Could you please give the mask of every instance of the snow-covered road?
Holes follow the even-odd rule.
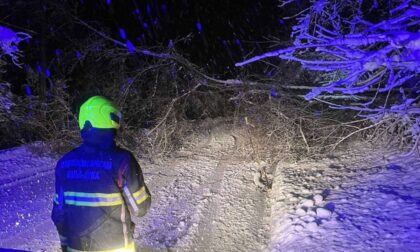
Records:
[[[186,150],[182,150],[173,158],[165,161],[158,165],[150,165],[144,170],[153,196],[152,211],[142,220],[138,230],[139,236],[138,240],[141,248],[154,249],[170,249],[182,251],[264,251],[268,242],[269,220],[270,213],[266,203],[266,195],[255,186],[252,179],[257,170],[255,165],[234,154],[234,138],[227,133],[216,134]],[[163,177],[165,181],[158,177]]]
[[[149,213],[143,218],[137,219],[136,240],[141,251],[420,251],[420,159],[416,157],[397,157],[397,155],[366,144],[353,144],[348,148],[322,158],[301,161],[294,163],[280,162],[275,169],[273,188],[267,191],[261,189],[254,181],[262,165],[237,155],[234,136],[227,130],[215,129],[208,135],[157,163],[151,163],[139,158],[148,185],[153,196],[153,202]],[[26,145],[16,148],[0,151],[0,248],[10,248],[31,251],[59,251],[58,238],[50,218],[51,200],[53,193],[53,171],[57,157],[51,154],[43,154],[42,147]]]

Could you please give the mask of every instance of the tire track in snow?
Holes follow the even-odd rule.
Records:
[[[3,190],[11,187],[18,186],[25,183],[41,178],[48,175],[54,177],[54,167],[43,170],[38,171],[31,174],[27,173],[19,176],[20,177],[10,177],[6,179],[0,180],[0,189]]]
[[[203,251],[209,248],[209,244],[208,244],[213,237],[214,228],[216,219],[219,215],[220,207],[219,208],[221,194],[220,193],[224,175],[225,171],[225,164],[227,155],[224,155],[218,160],[217,165],[213,174],[210,178],[207,185],[209,186],[207,192],[203,193],[203,196],[207,196],[210,198],[202,217],[194,243],[194,251]]]
[[[206,225],[204,225],[204,239],[194,249],[197,251],[264,251],[267,243],[269,209],[266,203],[266,195],[261,191],[259,191],[252,181],[253,173],[252,164],[247,163],[238,157],[233,157],[229,155],[229,158],[222,159],[220,164],[223,168],[224,173],[219,185],[218,193],[215,197],[214,205],[215,209],[208,208],[211,214],[206,220]]]
[[[188,151],[182,151],[177,154],[183,158],[171,158],[158,165],[144,165],[146,173],[151,170],[161,170],[170,175],[145,177],[152,195],[152,205],[149,213],[138,222],[142,222],[137,226],[138,240],[141,251],[161,251],[166,249],[168,251],[172,248],[181,246],[183,248],[189,246],[192,236],[196,233],[201,214],[206,197],[203,197],[202,184],[206,182],[217,164],[218,154],[208,152],[207,150],[200,149],[192,153]]]
[[[210,146],[212,150],[221,150],[221,154],[218,160],[217,165],[209,178],[203,188],[209,197],[201,216],[198,231],[194,236],[194,240],[185,251],[262,251],[267,243],[266,235],[268,232],[268,219],[269,213],[266,203],[266,195],[257,189],[252,180],[256,166],[247,162],[241,157],[236,156],[233,152],[235,142],[233,137],[227,134],[223,134],[214,140],[216,141]]]
[[[268,225],[264,225],[267,220],[268,213],[265,202],[265,194],[259,191],[253,183],[254,168],[240,157],[235,157],[232,153],[234,146],[234,138],[229,134],[223,132],[213,137],[208,141],[197,141],[203,143],[188,150],[179,152],[178,156],[186,157],[166,160],[160,167],[151,166],[147,167],[146,174],[151,169],[161,169],[172,174],[169,176],[148,178],[153,200],[150,212],[141,222],[138,228],[140,248],[146,251],[239,251],[262,250],[266,241],[265,236],[268,232]]]
[[[34,180],[34,181],[42,177],[50,175],[52,176],[54,172],[54,169],[57,159],[50,156],[44,156],[52,153],[47,153],[42,149],[44,145],[36,144],[26,145],[10,149],[0,151],[0,174],[2,175],[0,178],[0,189],[4,190],[14,186],[19,186]]]

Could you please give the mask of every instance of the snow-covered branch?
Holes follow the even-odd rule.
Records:
[[[19,43],[32,37],[26,33],[20,32],[16,32],[4,26],[0,26],[0,70],[6,63],[2,58],[6,55],[10,57],[14,65],[21,67],[21,63],[19,61],[19,57],[22,55],[18,47]],[[0,77],[0,121],[3,121],[3,116],[10,113],[11,109],[13,105],[11,89],[10,84],[6,82],[3,82]]]
[[[19,58],[21,55],[21,53],[18,47],[19,43],[23,41],[31,38],[31,36],[26,33],[20,32],[15,32],[12,30],[6,27],[2,26],[0,26],[0,58],[6,55],[10,56],[10,57],[14,65],[21,67],[21,63],[19,62]]]
[[[391,6],[385,6],[376,1],[352,0],[337,1],[325,0],[310,0],[311,7],[302,12],[297,18],[298,23],[294,26],[291,36],[294,42],[292,46],[265,53],[235,64],[241,66],[270,57],[276,57],[287,60],[298,62],[306,69],[320,72],[324,84],[315,87],[305,96],[306,100],[318,99],[324,94],[343,96],[351,96],[362,93],[372,98],[369,102],[356,104],[349,106],[338,105],[334,107],[358,110],[372,115],[372,118],[377,118],[378,114],[393,113],[401,115],[410,114],[414,123],[418,122],[420,102],[417,98],[420,92],[420,7],[409,0],[402,1],[398,0],[389,1]],[[280,6],[293,4],[293,0],[280,1]],[[381,13],[382,20],[376,23],[370,20],[377,20],[377,13]],[[371,10],[376,10],[374,18]],[[372,7],[365,8],[370,2]]]

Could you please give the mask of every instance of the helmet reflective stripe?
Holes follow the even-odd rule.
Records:
[[[93,96],[83,103],[80,108],[79,117],[79,126],[81,130],[85,125],[86,121],[89,121],[94,128],[100,128],[104,129],[111,128],[118,129],[120,125],[121,113],[115,105],[109,100],[104,97],[100,96]]]
[[[115,122],[117,123],[121,123],[120,122],[122,116],[121,115],[121,113],[116,114],[113,112],[111,112],[110,115],[110,119]]]

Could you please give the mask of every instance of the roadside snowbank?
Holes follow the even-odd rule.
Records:
[[[315,161],[305,161],[292,164],[282,164],[277,168],[272,193],[272,225],[270,251],[419,251],[420,245],[420,159],[414,156],[408,157],[399,156],[395,153],[383,152],[370,146],[360,145],[352,145],[352,149]]]

